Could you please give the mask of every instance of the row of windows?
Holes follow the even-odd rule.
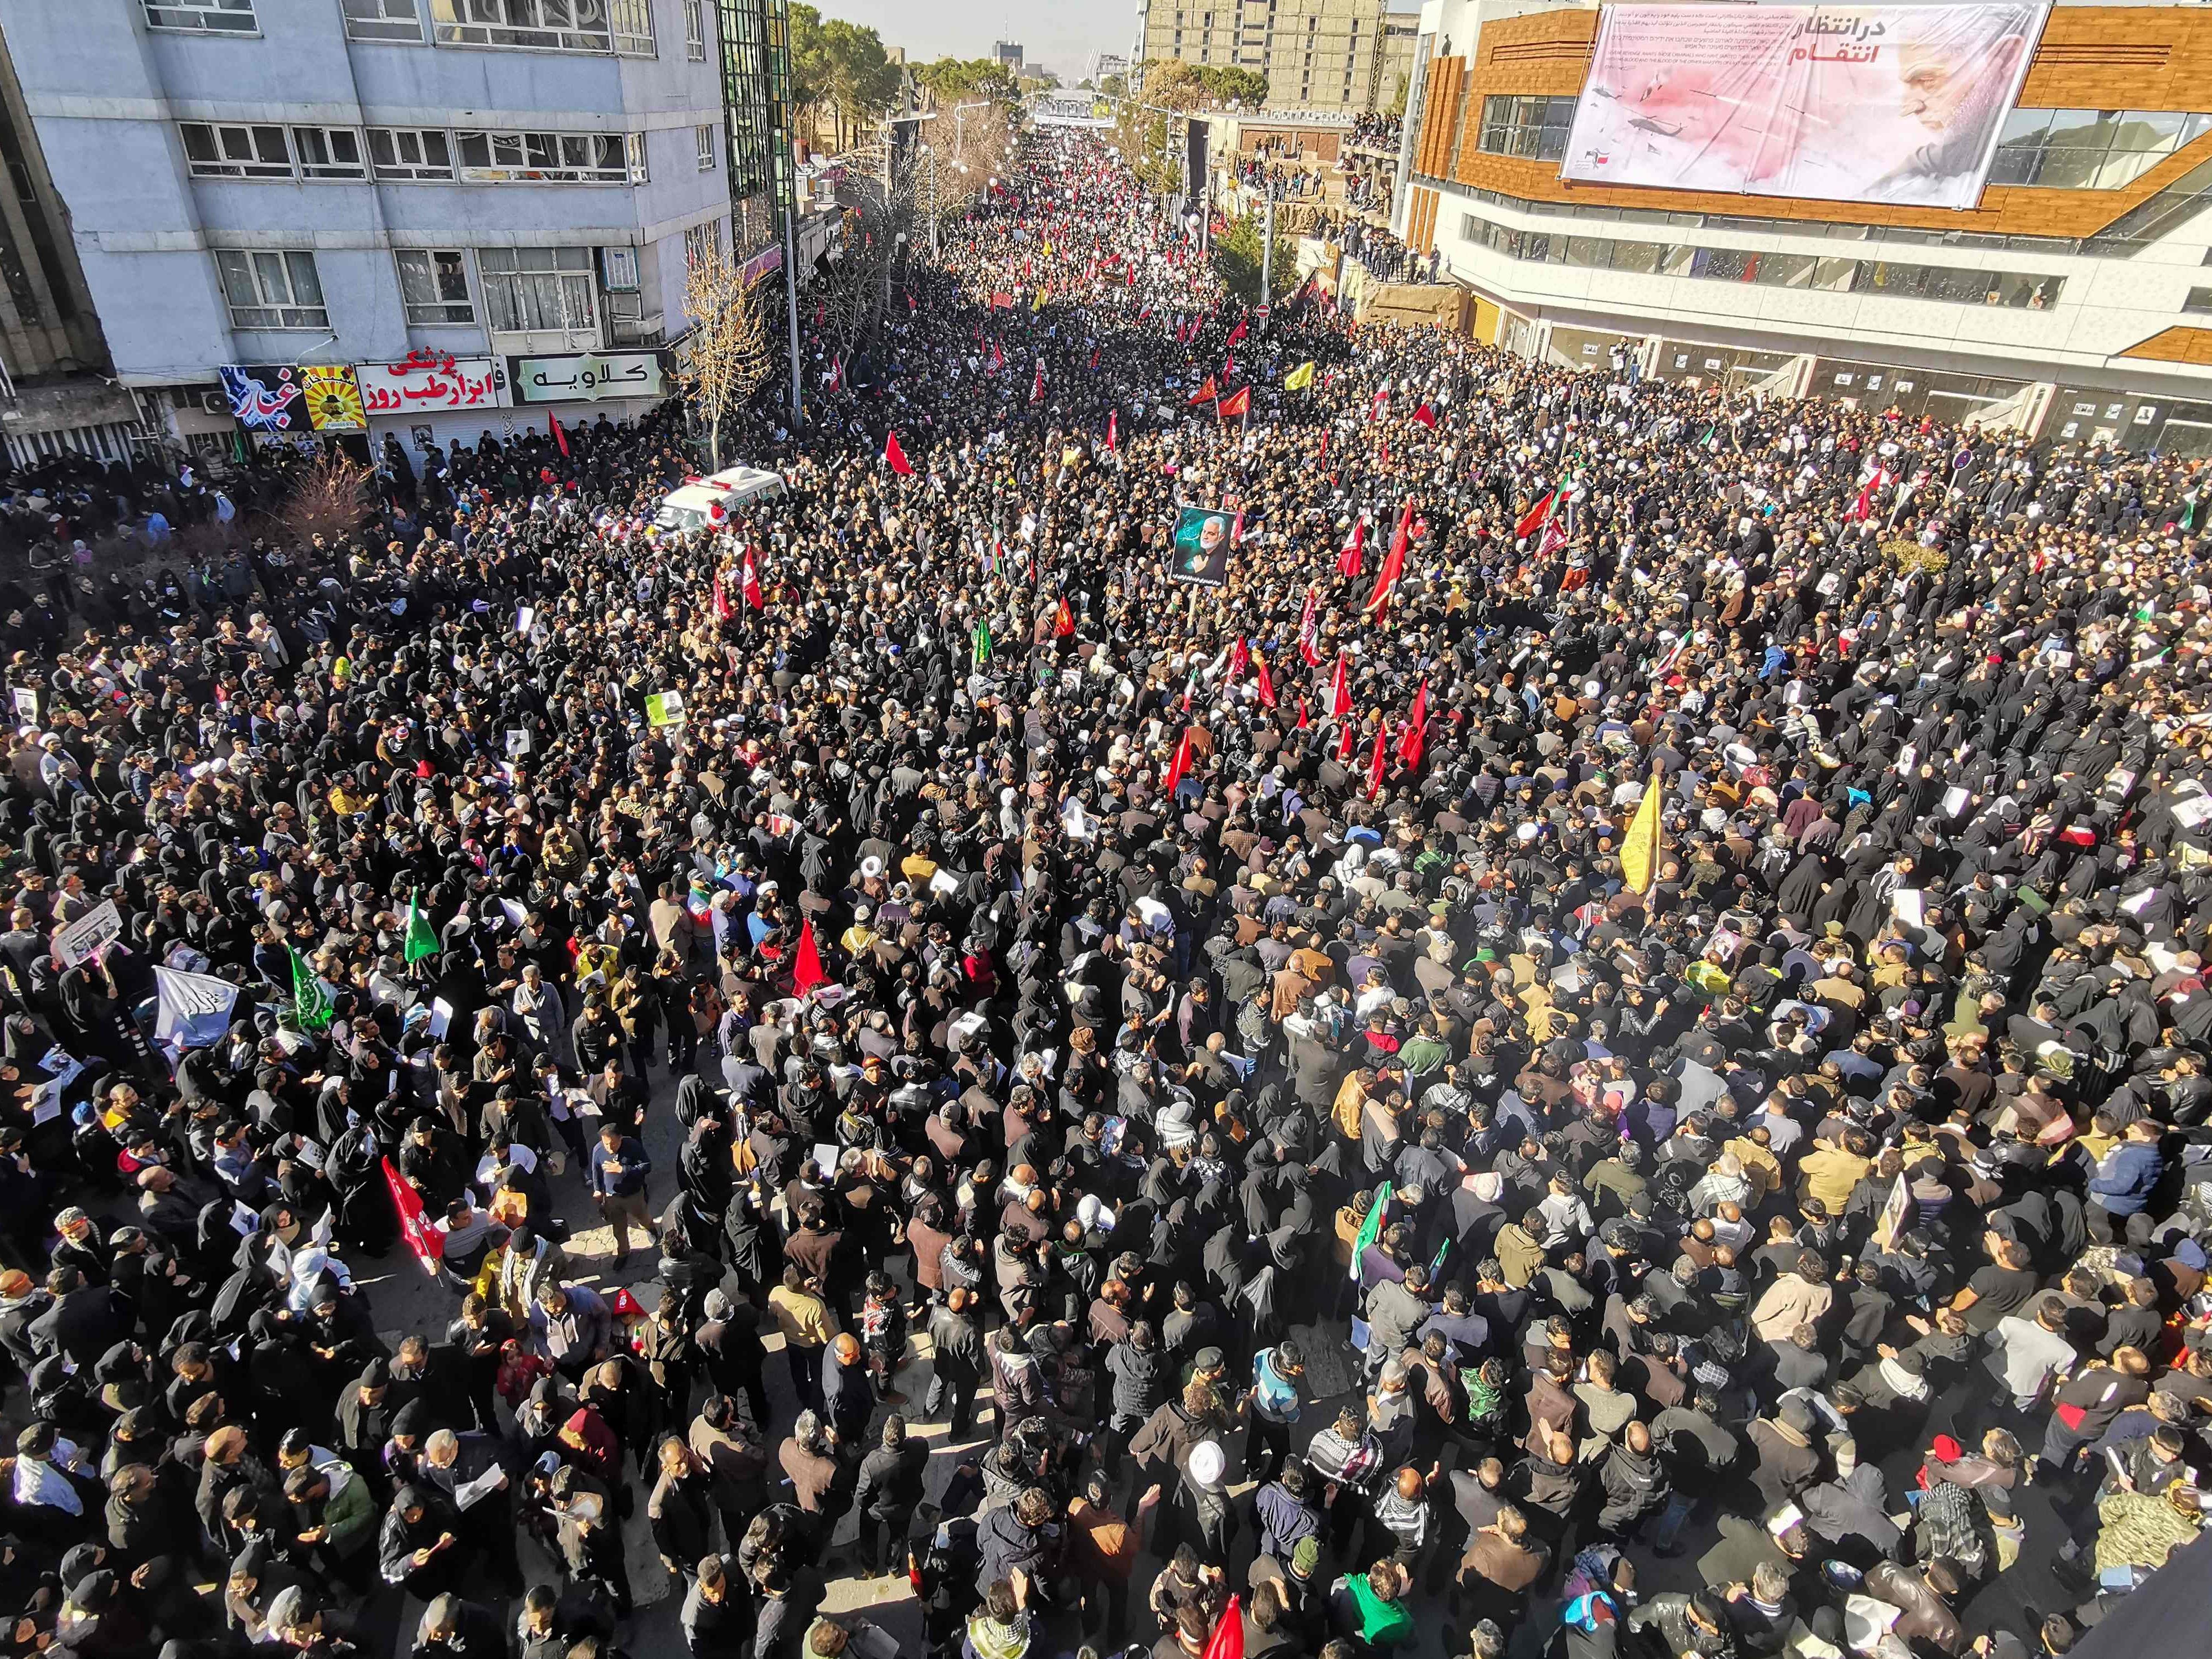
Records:
[[[542,50],[656,57],[650,0],[339,0],[347,34],[356,40],[404,44],[435,43],[450,46]],[[254,0],[141,0],[149,28],[183,33],[246,34],[259,33]],[[683,0],[686,55],[692,61],[706,60],[708,0]]]
[[[1989,177],[1990,183],[2057,188],[2112,190],[2124,187],[2178,149],[2212,130],[2212,114],[2143,111],[2018,109],[2007,118]]]
[[[1556,161],[1564,160],[1577,100],[1574,97],[1487,96],[1485,100],[1477,146],[1486,153]]]
[[[2043,309],[2057,301],[2063,278],[2036,273],[2006,273],[1881,260],[1634,241],[1513,229],[1470,214],[1462,216],[1462,237],[1517,261],[1843,293],[1860,293],[2016,308]]]
[[[2050,188],[2112,190],[2124,187],[2177,149],[2212,130],[2212,113],[2144,111],[2017,109],[2006,119],[1989,176],[1990,183]],[[1476,145],[1484,153],[1548,161],[1563,161],[1574,114],[1575,97],[1486,96]]]
[[[497,331],[590,331],[597,327],[592,250],[577,246],[478,249],[477,264],[482,312],[471,295],[466,252],[458,249],[396,249],[393,258],[407,320],[412,325],[475,325],[481,318]],[[326,330],[331,325],[313,252],[221,250],[215,256],[233,327],[240,330]],[[686,232],[686,256],[694,260],[720,246],[718,220]],[[632,261],[629,286],[635,288],[634,256],[620,249]]]
[[[410,182],[645,184],[648,178],[645,134],[574,134],[368,128],[366,146],[355,129],[294,125],[186,122],[179,128],[189,171],[195,177],[267,180],[363,180]],[[694,129],[698,169],[713,170],[718,164],[718,128],[710,123]]]
[[[1814,239],[1927,247],[1998,249],[2057,256],[2074,254],[2124,258],[2155,241],[2212,204],[2212,160],[2199,165],[2091,238],[2071,238],[1881,227],[1841,221],[1788,220],[1744,216],[1688,213],[1534,201],[1488,190],[1464,188],[1448,179],[1417,174],[1417,181],[1503,209],[1530,215],[1570,217],[1579,224],[1620,223],[1688,228],[1718,228]]]

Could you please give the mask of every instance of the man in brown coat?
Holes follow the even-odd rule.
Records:
[[[779,1448],[778,1463],[793,1485],[795,1501],[805,1516],[817,1559],[827,1548],[836,1525],[852,1502],[854,1474],[840,1460],[818,1415],[807,1410],[798,1416],[792,1434]]]
[[[1458,1582],[1466,1615],[1471,1623],[1489,1617],[1503,1629],[1512,1629],[1524,1613],[1528,1588],[1543,1575],[1548,1560],[1549,1548],[1531,1535],[1526,1517],[1517,1507],[1502,1504],[1495,1521],[1474,1532],[1462,1562]]]

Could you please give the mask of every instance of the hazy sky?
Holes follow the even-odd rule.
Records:
[[[968,58],[987,56],[996,40],[1020,42],[1029,62],[1044,65],[1071,82],[1089,73],[1093,56],[1101,52],[1128,53],[1138,33],[1138,9],[1133,0],[814,0],[824,17],[839,17],[876,28],[887,46],[905,46],[910,57],[926,59],[948,55]]]

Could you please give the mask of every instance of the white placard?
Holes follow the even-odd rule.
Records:
[[[123,930],[122,918],[114,900],[107,900],[55,933],[51,942],[54,958],[66,969],[88,958],[102,946],[119,938]]]

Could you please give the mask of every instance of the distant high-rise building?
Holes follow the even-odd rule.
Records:
[[[1024,61],[1024,47],[1019,42],[997,41],[994,46],[993,57],[998,64],[1017,76],[1022,73]]]
[[[1388,0],[1145,0],[1142,51],[1145,60],[1245,68],[1267,76],[1268,106],[1364,111],[1389,101],[1394,88],[1381,84],[1386,52]]]

